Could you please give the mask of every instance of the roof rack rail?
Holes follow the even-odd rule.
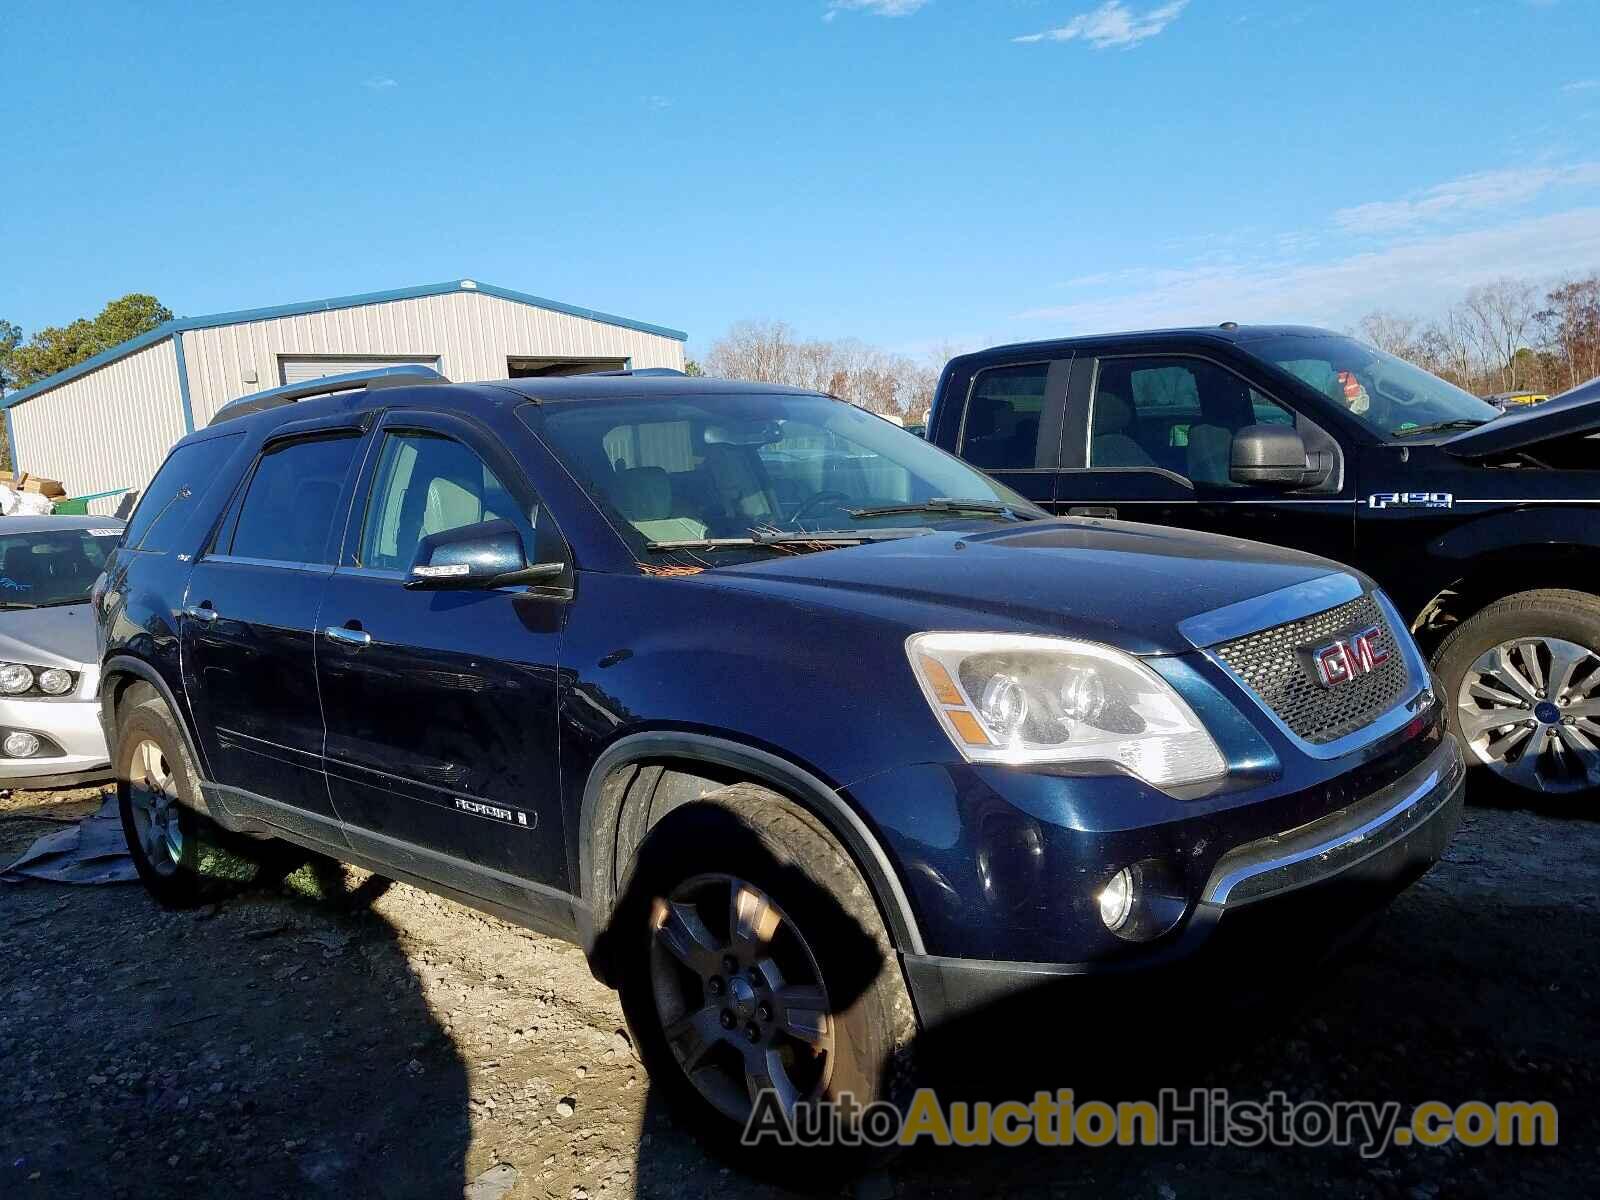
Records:
[[[405,364],[355,372],[296,383],[243,396],[226,404],[214,415],[209,424],[214,425],[313,397],[360,389],[367,390],[392,386],[440,384],[452,382],[435,369],[418,364]]]
[[[676,377],[686,377],[686,372],[670,368],[653,367],[647,368],[614,369],[586,372],[581,373],[585,376],[620,376],[643,377],[659,376]]]

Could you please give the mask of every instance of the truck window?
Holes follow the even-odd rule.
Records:
[[[1088,463],[1089,467],[1162,469],[1208,486],[1232,486],[1229,473],[1233,435],[1252,424],[1295,424],[1294,415],[1226,369],[1205,360],[1166,356],[1102,359],[1097,377],[1092,410]]]
[[[1048,363],[990,368],[979,373],[972,387],[963,424],[959,454],[971,464],[985,470],[1021,470],[1055,466],[1054,446],[1049,448],[1041,459],[1040,432]]]

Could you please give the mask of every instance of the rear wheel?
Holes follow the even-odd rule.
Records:
[[[1600,598],[1581,592],[1547,589],[1517,594],[1491,604],[1458,626],[1441,645],[1433,660],[1445,692],[1451,724],[1469,758],[1486,768],[1502,783],[1534,795],[1593,796],[1600,787]]]
[[[203,898],[203,880],[198,869],[200,855],[199,818],[193,809],[198,796],[198,780],[174,720],[161,699],[151,698],[138,703],[119,720],[116,768],[119,808],[130,855],[143,884],[162,905],[179,908],[192,906]]]
[[[858,1109],[881,1100],[904,1110],[912,1087],[910,1050],[915,1024],[909,993],[872,894],[848,855],[809,813],[765,788],[743,784],[715,791],[667,815],[645,838],[614,921],[624,926],[621,998],[640,1053],[657,1084],[716,1147],[764,1174],[782,1169],[790,1154],[775,1144],[741,1147],[741,1138],[760,1102],[769,1119],[776,1104],[791,1124],[800,1105],[851,1096]],[[856,1166],[860,1153],[832,1156],[842,1166]],[[829,1156],[813,1149],[802,1152],[813,1167]]]

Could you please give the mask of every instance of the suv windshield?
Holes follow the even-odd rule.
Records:
[[[712,550],[717,564],[744,560],[755,554],[852,543],[884,536],[900,536],[952,520],[1038,517],[1044,514],[1014,492],[891,423],[846,403],[819,396],[751,392],[658,399],[595,400],[550,406],[528,413],[546,443],[595,500],[637,556],[649,563],[664,555],[690,553],[703,565]]]
[[[1402,438],[1480,425],[1501,415],[1496,408],[1409,362],[1345,336],[1281,335],[1244,343],[1242,348],[1284,370],[1338,402],[1373,431],[1388,438]]]
[[[111,550],[116,546],[122,530],[108,525],[105,529],[61,529],[0,535],[0,608],[39,607],[86,602]]]

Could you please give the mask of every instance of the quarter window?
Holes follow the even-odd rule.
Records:
[[[331,561],[328,545],[347,476],[361,439],[356,435],[295,442],[269,449],[258,462],[240,506],[226,552],[234,556],[279,562],[320,564]]]
[[[1204,486],[1231,486],[1230,465],[1233,438],[1241,429],[1254,424],[1295,424],[1295,415],[1219,365],[1198,359],[1154,357],[1105,359],[1099,367],[1094,395],[1089,448],[1089,467],[1167,470]]]
[[[126,528],[122,543],[127,547],[154,552],[168,552],[196,508],[196,502],[204,497],[219,476],[222,467],[240,446],[243,434],[236,433],[180,445],[172,451],[144,493]]]
[[[973,465],[986,470],[1026,469],[1055,466],[1055,447],[1040,448],[1040,433],[1048,370],[1047,363],[995,368],[981,372],[974,381],[965,417],[960,455]]]
[[[535,514],[523,514],[499,478],[465,445],[446,437],[420,433],[389,434],[385,439],[363,525],[360,561],[366,567],[399,570],[410,568],[423,537],[490,520],[508,520],[519,526],[527,543]]]

